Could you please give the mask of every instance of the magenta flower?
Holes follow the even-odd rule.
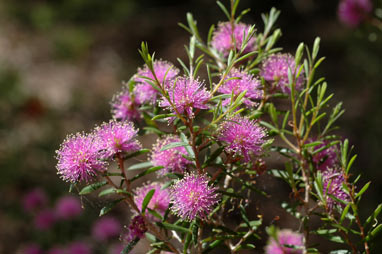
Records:
[[[72,242],[68,247],[68,253],[71,254],[91,254],[92,252],[91,248],[89,244],[84,242]]]
[[[265,248],[265,253],[268,254],[301,254],[303,253],[305,248],[304,249],[303,237],[301,234],[294,232],[288,229],[284,229],[277,232],[277,239],[270,238],[266,247]]]
[[[251,159],[251,155],[259,155],[262,149],[261,146],[265,141],[266,133],[264,129],[259,126],[257,122],[244,117],[236,116],[227,121],[223,122],[219,129],[218,136],[218,140],[226,143],[225,152],[232,153],[236,156],[244,157],[244,162],[249,162]]]
[[[323,171],[322,175],[323,183],[323,187],[324,195],[326,198],[327,205],[330,211],[336,206],[343,206],[345,205],[335,200],[331,197],[329,196],[331,195],[335,197],[340,200],[342,200],[346,202],[350,201],[350,198],[348,194],[343,190],[344,179],[343,175],[341,171],[337,169],[328,169],[324,171]]]
[[[147,231],[147,226],[146,228],[145,222],[143,217],[139,215],[136,215],[132,220],[128,228],[128,232],[123,238],[125,242],[130,242],[134,240],[143,238],[146,231]]]
[[[342,0],[339,5],[338,10],[338,15],[341,22],[350,27],[354,28],[356,27],[368,17],[368,15],[372,10],[372,2],[369,0]]]
[[[67,136],[57,153],[57,161],[58,159],[57,169],[63,180],[75,183],[79,181],[83,181],[88,182],[94,178],[98,173],[106,171],[107,163],[99,159],[100,154],[99,153],[100,148],[98,142],[95,141],[92,135],[87,135],[78,133],[76,134]]]
[[[183,114],[186,113],[190,119],[194,117],[193,108],[203,109],[207,109],[208,107],[206,104],[210,98],[210,93],[205,89],[204,84],[196,80],[192,80],[188,78],[183,77],[175,80],[168,88],[168,93],[170,100],[175,107],[176,112],[166,98],[162,97],[162,99],[160,103],[160,107],[166,107],[175,113]]]
[[[312,156],[312,160],[316,166],[317,170],[324,171],[335,167],[339,164],[338,155],[339,151],[338,150],[338,146],[334,145],[327,148],[317,153]],[[328,141],[324,141],[324,143],[315,147],[315,151],[329,144],[329,142]]]
[[[123,91],[113,97],[111,104],[112,108],[112,115],[114,119],[125,121],[126,120],[132,121],[141,119],[141,114],[139,110],[140,105],[135,97],[132,96],[129,91],[126,87]]]
[[[39,245],[34,243],[31,243],[29,244],[24,247],[23,248],[21,253],[24,254],[42,254],[43,252],[43,251]]]
[[[224,56],[227,57],[230,50],[236,49],[238,51],[240,50],[243,44],[244,35],[247,39],[249,32],[250,26],[243,23],[234,24],[234,28],[233,30],[230,22],[225,22],[223,23],[219,23],[217,28],[214,32],[213,37],[211,42],[211,46]],[[248,42],[247,46],[244,50],[244,54],[253,51],[255,48],[255,39],[253,36]]]
[[[135,194],[134,200],[139,209],[141,209],[143,201],[149,191],[153,189],[155,190],[155,192],[153,196],[148,205],[148,208],[154,210],[163,216],[169,205],[170,199],[169,195],[169,191],[166,189],[161,189],[163,185],[161,183],[155,182],[151,182],[153,183],[143,185],[143,186],[135,189]],[[148,217],[153,220],[157,220],[158,219],[148,213]]]
[[[134,128],[133,124],[130,122],[118,122],[112,119],[110,122],[102,124],[100,127],[96,128],[93,134],[99,144],[100,148],[103,152],[102,151],[102,156],[109,159],[113,158],[116,154],[121,153],[128,153],[138,151],[142,147],[140,143],[136,139],[138,130]]]
[[[119,235],[121,231],[121,225],[118,220],[112,217],[103,217],[99,219],[93,224],[92,231],[92,236],[96,239],[100,241],[105,241],[110,239]]]
[[[56,220],[56,217],[54,212],[48,209],[42,211],[37,214],[34,220],[34,223],[37,229],[45,231],[51,229],[51,228],[54,224]]]
[[[150,83],[151,82],[155,84],[155,78],[149,68],[145,65],[142,69],[138,69],[138,71],[134,79],[138,84],[134,87],[134,92],[136,99],[139,104],[150,103],[156,104],[157,96],[160,93],[155,89],[154,89]],[[179,69],[175,68],[174,65],[166,61],[156,60],[153,64],[154,70],[156,77],[160,83],[166,85],[169,81],[174,79],[179,72]]]
[[[187,221],[191,221],[198,217],[204,220],[212,210],[214,206],[219,200],[219,195],[216,193],[217,189],[216,187],[212,187],[208,185],[208,177],[204,175],[186,174],[183,179],[177,181],[172,187],[170,194],[172,207],[171,206],[171,210],[181,218]]]
[[[300,66],[296,69],[295,60],[293,56],[289,54],[274,54],[267,58],[263,63],[262,69],[260,74],[266,81],[271,82],[274,87],[284,93],[290,93],[288,74],[288,69],[291,69],[292,75],[296,72],[296,76],[299,70]],[[302,89],[304,81],[303,75],[304,71],[302,70],[299,76],[296,80],[296,84],[295,86],[296,90]]]
[[[37,188],[30,191],[24,196],[22,201],[24,209],[29,212],[35,211],[40,209],[46,206],[48,199],[47,201],[47,197],[45,193],[42,189]]]
[[[180,138],[175,136],[171,135],[161,139],[158,139],[156,143],[153,147],[151,157],[151,161],[154,166],[161,166],[165,167],[161,170],[157,171],[159,176],[162,176],[170,172],[183,173],[188,164],[193,163],[182,156],[183,155],[187,155],[186,149],[183,147],[176,147],[162,151],[160,150],[167,145],[176,142],[181,142]]]
[[[236,69],[232,69],[230,73],[227,77],[225,82],[220,86],[218,90],[220,93],[227,94],[231,95],[233,93],[235,97],[246,90],[247,91],[244,97],[243,103],[249,106],[253,106],[256,104],[251,100],[257,100],[263,98],[263,91],[261,86],[261,82],[252,75],[248,74],[247,72]],[[232,99],[228,98],[222,102],[224,106],[229,104]]]
[[[81,203],[79,199],[73,196],[64,196],[57,201],[55,208],[55,212],[58,218],[66,220],[73,219],[79,216],[82,212],[82,208]]]

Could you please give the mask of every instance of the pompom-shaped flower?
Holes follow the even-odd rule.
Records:
[[[291,69],[292,75],[296,72],[296,76],[300,66],[296,70],[295,61],[293,56],[289,54],[274,54],[269,57],[264,61],[260,75],[267,81],[272,83],[276,88],[280,90],[284,93],[290,93],[288,74],[288,69]],[[303,72],[302,70],[300,74],[296,81],[296,87],[295,85],[296,90],[300,90],[302,88],[304,81]]]
[[[324,195],[326,198],[327,205],[330,211],[331,210],[337,205],[342,206],[343,206],[343,204],[333,199],[330,195],[331,195],[335,197],[340,200],[346,201],[350,201],[350,199],[349,195],[345,192],[343,188],[344,178],[342,172],[337,169],[327,169],[322,173],[323,187]]]
[[[277,239],[275,239],[271,238],[268,242],[267,246],[265,248],[265,253],[268,254],[301,254],[304,252],[304,248],[303,237],[301,234],[294,232],[288,229],[284,229],[277,232]]]
[[[147,228],[143,217],[139,215],[136,215],[132,220],[128,228],[128,232],[123,238],[124,241],[127,242],[127,243],[137,239],[137,238],[140,239],[144,237],[144,234],[147,230]]]
[[[102,156],[110,159],[114,157],[118,153],[126,153],[138,151],[141,147],[141,144],[136,139],[138,131],[139,130],[135,129],[132,123],[127,121],[119,122],[113,120],[107,123],[106,123],[95,129],[94,135],[99,143],[100,149],[102,149]]]
[[[354,28],[356,27],[367,18],[368,14],[372,11],[372,2],[369,0],[342,0],[339,5],[338,10],[338,15],[341,22],[350,27]]]
[[[141,209],[143,201],[149,191],[153,189],[155,190],[154,194],[151,199],[148,205],[148,208],[154,210],[163,216],[169,205],[170,199],[169,195],[169,191],[166,189],[160,189],[162,188],[162,184],[157,182],[153,182],[153,183],[143,185],[143,186],[136,189],[135,190],[135,194],[134,200],[139,209]],[[148,217],[154,220],[156,219],[155,217],[148,213]]]
[[[317,153],[312,156],[312,161],[315,163],[317,170],[323,171],[327,170],[331,168],[335,168],[339,162],[338,157],[338,146],[334,145],[327,148]],[[329,142],[328,141],[324,141],[324,143],[315,147],[315,151],[329,144]]]
[[[175,136],[171,135],[161,139],[158,139],[156,143],[153,147],[151,157],[151,161],[154,166],[161,166],[165,167],[161,170],[157,171],[160,176],[167,174],[165,173],[174,172],[183,173],[186,166],[192,162],[181,156],[183,155],[187,155],[186,149],[183,147],[176,147],[161,151],[162,148],[167,145],[176,142],[181,142],[180,138]]]
[[[54,212],[48,209],[46,209],[41,211],[37,214],[37,215],[34,220],[35,225],[37,229],[45,231],[45,230],[49,230],[54,224],[56,220],[56,216],[55,216]]]
[[[82,212],[82,208],[81,203],[79,199],[73,196],[64,196],[58,200],[56,205],[55,207],[55,211],[56,215],[58,218],[66,220],[73,219],[79,216]]]
[[[26,211],[30,212],[35,211],[44,207],[47,203],[47,198],[45,193],[42,189],[36,188],[36,189],[29,191],[23,198],[23,206]]]
[[[182,77],[173,81],[168,88],[168,92],[170,100],[175,107],[177,111],[177,113],[182,114],[186,113],[189,117],[194,118],[193,110],[194,108],[203,109],[207,109],[208,107],[206,104],[210,98],[210,94],[205,88],[203,84],[197,80],[192,80],[186,77]],[[161,107],[166,107],[176,113],[166,98],[162,97],[160,104]]]
[[[233,93],[235,97],[246,90],[247,91],[244,97],[244,103],[248,106],[253,106],[256,104],[252,100],[262,99],[263,93],[261,86],[261,82],[252,75],[248,74],[247,72],[236,69],[232,69],[230,73],[227,77],[225,82],[220,86],[218,90],[220,93],[227,94],[231,95]],[[223,101],[223,105],[229,104],[231,99],[227,97],[227,99]]]
[[[264,129],[257,124],[257,122],[244,117],[236,116],[227,121],[223,122],[219,129],[218,140],[226,143],[228,145],[224,148],[227,152],[236,154],[234,156],[243,156],[246,162],[250,161],[252,155],[259,155],[261,151],[261,145],[265,142],[264,140],[266,133]]]
[[[223,23],[219,23],[217,28],[214,33],[211,43],[212,47],[222,54],[226,57],[229,53],[229,51],[235,49],[239,51],[243,45],[243,41],[244,35],[247,39],[250,30],[250,26],[243,23],[239,23],[235,24],[233,30],[230,22],[225,22]],[[246,48],[244,49],[244,53],[252,52],[255,48],[255,38],[251,37],[249,40]]]
[[[77,133],[77,134],[68,136],[64,141],[57,153],[57,158],[58,162],[57,166],[58,174],[66,181],[74,183],[81,181],[88,182],[95,177],[97,173],[106,171],[107,163],[99,159],[100,155],[99,151],[100,149],[98,142],[95,142],[93,135],[88,135]]]
[[[112,109],[112,115],[114,119],[125,121],[126,120],[132,121],[141,119],[141,114],[139,110],[139,108],[140,104],[139,104],[134,96],[132,96],[127,88],[124,88],[122,92],[119,93],[114,96],[111,103]]]
[[[119,235],[121,230],[121,226],[118,220],[113,217],[103,217],[99,219],[93,224],[92,231],[92,236],[96,239],[101,241],[105,241]]]
[[[216,193],[217,189],[216,187],[212,187],[208,185],[208,180],[207,176],[201,175],[190,174],[186,174],[183,179],[177,181],[173,186],[170,193],[172,206],[171,210],[181,218],[184,220],[191,221],[197,217],[204,219],[212,210],[214,206],[219,200],[219,195]]]
[[[152,86],[149,82],[155,83],[154,76],[149,68],[145,65],[142,69],[138,69],[138,71],[134,79],[138,84],[134,87],[134,92],[136,99],[139,104],[149,103],[155,103],[159,92],[155,89]],[[154,70],[156,77],[160,83],[166,85],[169,81],[174,79],[179,72],[179,69],[175,68],[174,65],[166,61],[156,60],[153,64]]]

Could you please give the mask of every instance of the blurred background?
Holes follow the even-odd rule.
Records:
[[[176,57],[185,58],[184,46],[189,38],[188,33],[178,26],[178,22],[185,23],[186,12],[192,12],[201,32],[206,36],[210,25],[226,18],[214,1],[198,0],[191,1],[157,0],[56,0],[52,1],[36,0],[25,1],[1,0],[0,5],[0,208],[0,254],[13,253],[36,242],[46,250],[55,244],[64,244],[78,240],[84,241],[93,248],[94,253],[107,253],[104,247],[93,245],[90,239],[93,234],[91,228],[98,216],[98,208],[103,206],[94,200],[82,199],[82,206],[86,207],[81,216],[70,222],[77,230],[65,229],[58,225],[42,229],[33,224],[33,217],[22,204],[23,196],[38,188],[45,193],[45,207],[57,207],[57,200],[68,192],[69,185],[58,178],[55,167],[55,151],[68,133],[91,129],[94,125],[110,119],[109,101],[121,87],[121,81],[129,79],[143,63],[137,51],[141,41],[147,41],[151,51],[156,51],[156,57],[168,60],[176,64]],[[359,155],[354,168],[355,172],[363,175],[363,182],[372,180],[372,184],[362,205],[364,214],[368,214],[381,202],[382,190],[382,156],[380,147],[382,143],[382,31],[370,25],[364,25],[351,29],[340,23],[337,16],[338,1],[300,0],[273,0],[263,1],[241,0],[240,9],[251,8],[251,12],[244,19],[244,23],[256,23],[260,31],[263,27],[260,14],[269,11],[273,6],[282,11],[277,26],[282,29],[283,35],[277,46],[293,54],[299,42],[305,42],[311,47],[316,36],[321,36],[320,56],[327,56],[316,77],[325,76],[329,85],[329,91],[336,93],[331,105],[343,100],[346,113],[338,123],[341,127],[338,133],[350,139],[355,146],[354,152]],[[118,209],[113,215],[123,224],[129,219]],[[72,232],[59,239],[47,237],[57,231]],[[381,14],[382,9],[375,9],[376,14]],[[375,2],[374,6],[382,6],[380,2]],[[115,239],[108,241],[111,247]]]

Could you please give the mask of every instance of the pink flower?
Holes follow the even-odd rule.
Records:
[[[175,136],[170,135],[170,136],[165,137],[157,140],[156,145],[155,143],[152,150],[151,159],[153,166],[163,166],[164,168],[158,171],[158,175],[162,176],[168,173],[172,172],[183,173],[188,164],[192,163],[181,155],[187,155],[186,149],[183,147],[176,147],[162,151],[160,150],[167,145],[176,142],[181,142],[180,138]]]
[[[323,171],[322,175],[324,196],[326,197],[327,207],[328,205],[329,210],[332,210],[336,205],[340,206],[344,206],[345,205],[333,199],[330,195],[334,196],[335,197],[340,200],[346,201],[350,201],[350,198],[348,194],[344,191],[343,186],[345,180],[341,171],[337,169],[328,169],[324,171]]]
[[[284,93],[290,93],[288,74],[288,69],[291,69],[292,75],[296,72],[296,76],[299,70],[300,66],[296,68],[295,64],[295,60],[293,56],[289,54],[279,54],[281,53],[272,55],[265,60],[262,67],[260,74],[265,80],[272,83],[274,87]],[[304,71],[302,70],[299,76],[296,80],[296,84],[295,86],[296,90],[302,89],[304,81],[304,74],[303,76]]]
[[[187,221],[191,221],[198,217],[204,220],[212,210],[215,204],[219,202],[219,197],[217,193],[216,194],[217,188],[216,187],[212,187],[208,185],[208,178],[204,175],[186,174],[183,179],[179,180],[172,186],[170,194],[172,207],[171,206],[171,210],[181,218]]]
[[[233,92],[234,98],[246,90],[247,91],[244,97],[244,103],[248,106],[253,106],[256,104],[252,100],[257,100],[263,98],[263,93],[260,81],[253,76],[244,71],[241,71],[237,69],[232,69],[230,73],[227,77],[225,82],[219,87],[218,91],[221,93],[231,95]],[[223,101],[223,105],[228,105],[232,99],[228,98]]]
[[[136,139],[138,130],[134,128],[133,124],[130,122],[118,122],[112,119],[110,122],[102,124],[100,127],[96,128],[93,134],[99,144],[103,156],[109,159],[113,158],[116,154],[121,153],[126,153],[138,151],[142,147],[140,143]]]
[[[259,155],[262,150],[261,146],[265,141],[266,133],[264,129],[258,125],[256,121],[250,120],[247,118],[239,116],[236,116],[222,123],[219,129],[218,136],[218,140],[224,142],[226,145],[225,149],[227,153],[232,153],[236,156],[244,157],[244,162],[249,162],[251,159],[251,155]]]
[[[150,103],[155,104],[159,92],[155,89],[154,89],[150,83],[151,82],[155,84],[155,77],[146,65],[141,69],[139,69],[134,79],[138,84],[134,87],[134,92],[136,99],[139,104]],[[170,80],[174,79],[179,72],[179,69],[175,68],[174,65],[166,61],[156,60],[153,64],[154,70],[156,77],[160,83],[166,85]]]
[[[26,211],[30,212],[43,208],[47,203],[47,198],[45,193],[42,189],[36,188],[36,189],[29,191],[23,198],[23,206]]]
[[[317,170],[324,171],[337,166],[339,162],[338,157],[338,146],[334,145],[327,148],[317,153],[312,156],[312,161],[315,163]],[[328,141],[324,141],[324,143],[315,147],[315,151],[329,144],[329,142]]]
[[[57,203],[55,209],[56,214],[58,218],[66,220],[73,219],[77,217],[82,213],[82,209],[80,200],[78,198],[71,196],[67,196],[60,198]]]
[[[60,148],[57,152],[57,158],[58,162],[57,167],[58,172],[65,181],[69,181],[75,183],[79,181],[83,181],[88,182],[96,176],[98,172],[103,172],[107,169],[106,167],[107,163],[99,159],[99,152],[100,148],[98,142],[95,142],[93,135],[86,135],[78,133],[76,134],[67,136]]]
[[[68,247],[68,249],[67,253],[70,254],[91,254],[92,252],[91,248],[89,244],[84,242],[72,242]]]
[[[166,98],[162,97],[162,99],[160,103],[160,107],[166,107],[175,113],[183,114],[187,114],[190,119],[194,117],[193,108],[203,109],[207,109],[208,107],[206,104],[210,97],[210,93],[205,89],[203,84],[197,80],[191,80],[188,78],[183,77],[175,80],[168,88],[168,93],[171,103],[176,107],[176,112]]]
[[[305,248],[304,249],[303,237],[301,234],[294,232],[288,229],[284,229],[277,232],[277,239],[272,239],[274,238],[269,239],[267,246],[265,248],[265,253],[268,254],[301,254],[303,253]]]
[[[338,10],[338,15],[341,22],[350,27],[354,28],[356,27],[367,18],[368,14],[372,11],[372,2],[369,0],[342,0],[339,5]]]
[[[154,210],[163,216],[169,205],[170,200],[169,193],[167,189],[161,189],[163,185],[162,184],[157,182],[153,182],[153,183],[143,185],[143,186],[135,189],[135,194],[134,200],[139,209],[141,209],[143,201],[149,191],[153,189],[155,190],[154,194],[150,201],[147,207],[153,210]],[[157,220],[157,218],[148,213],[148,217],[153,220]]]
[[[32,244],[29,244],[24,247],[23,246],[22,253],[25,254],[42,254],[43,252],[41,248],[38,244],[34,243],[30,243]]]
[[[67,254],[67,250],[64,247],[60,246],[56,246],[52,247],[52,248],[48,250],[47,254]]]
[[[38,213],[34,220],[35,225],[37,229],[44,230],[49,230],[54,224],[56,220],[56,218],[54,212],[48,209],[47,209]]]
[[[140,105],[136,99],[136,98],[131,95],[128,89],[129,88],[124,88],[123,91],[113,97],[111,104],[112,108],[112,115],[114,119],[125,121],[126,120],[132,121],[141,119],[141,114],[139,110]]]
[[[143,216],[137,215],[132,220],[128,228],[128,232],[124,237],[124,241],[126,242],[130,242],[138,238],[139,239],[143,238],[145,233],[147,230]]]
[[[234,28],[233,30],[230,22],[226,22],[222,23],[219,23],[217,28],[214,32],[213,37],[211,43],[212,47],[222,54],[226,57],[228,56],[230,50],[236,49],[238,52],[241,48],[243,43],[243,37],[248,37],[250,26],[245,24],[241,23],[234,24]],[[246,48],[244,49],[244,53],[252,52],[255,48],[255,39],[253,36],[249,41]]]
[[[121,226],[118,220],[112,217],[102,217],[95,222],[92,229],[92,236],[96,239],[101,241],[105,241],[119,235],[121,231]]]

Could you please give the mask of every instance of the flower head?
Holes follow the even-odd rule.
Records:
[[[23,206],[26,211],[31,212],[40,209],[46,205],[47,203],[47,198],[45,192],[41,189],[37,188],[28,192],[23,198]]]
[[[197,80],[192,80],[186,77],[182,77],[173,81],[168,87],[168,92],[170,100],[176,109],[177,113],[182,114],[186,113],[189,117],[194,118],[193,110],[194,108],[203,109],[207,109],[208,107],[206,104],[210,97],[210,93],[205,89],[203,84]],[[162,98],[160,105],[162,107],[166,107],[173,111],[172,105],[168,101],[166,98]]]
[[[321,171],[323,171],[336,167],[339,161],[338,158],[338,146],[334,145],[327,148],[313,155],[312,160],[315,164],[317,169]],[[329,144],[329,142],[328,141],[324,141],[324,143],[315,147],[315,149],[319,149]]]
[[[372,2],[369,0],[342,0],[339,5],[338,10],[338,15],[341,22],[350,27],[354,28],[356,27],[367,18],[368,14],[372,11]]]
[[[44,210],[43,210],[37,214],[34,220],[35,225],[37,229],[42,230],[49,230],[54,224],[56,220],[55,213],[52,211],[48,209]]]
[[[183,179],[177,181],[173,186],[170,193],[172,206],[171,209],[172,211],[184,220],[191,221],[197,217],[204,219],[212,210],[215,204],[219,201],[219,197],[217,193],[216,194],[217,188],[216,187],[212,187],[208,185],[208,178],[204,175],[186,174]]]
[[[290,69],[292,73],[296,72],[296,76],[298,71],[300,67],[299,65],[296,69],[295,60],[293,56],[289,54],[275,54],[267,58],[263,64],[260,74],[266,81],[273,83],[273,85],[284,93],[290,93],[288,74],[288,69]],[[304,80],[303,71],[302,71],[299,76],[296,80],[296,84],[295,86],[296,90],[300,90],[302,88]]]
[[[55,212],[58,218],[60,218],[66,220],[72,219],[77,217],[82,213],[82,209],[80,200],[77,198],[73,196],[64,196],[57,201],[55,208]]]
[[[244,35],[247,39],[250,30],[250,26],[243,23],[239,23],[235,24],[233,30],[230,22],[225,22],[223,23],[219,23],[217,29],[214,33],[211,43],[212,47],[222,54],[226,57],[229,53],[229,51],[233,49],[240,50],[243,44]],[[255,38],[250,38],[246,47],[244,50],[244,54],[253,51],[255,48]]]
[[[128,228],[128,232],[124,237],[124,241],[126,242],[130,242],[138,238],[139,239],[143,238],[145,233],[147,230],[147,228],[144,219],[141,215],[136,215],[132,220]]]
[[[223,122],[219,129],[218,140],[226,143],[228,145],[224,148],[227,152],[236,154],[234,156],[243,156],[246,162],[250,161],[251,154],[255,155],[259,155],[262,149],[261,146],[265,141],[264,139],[266,135],[265,130],[258,125],[257,122],[244,117],[236,116],[227,121]]]
[[[229,94],[229,95],[233,93],[235,97],[246,90],[246,93],[244,97],[244,103],[248,106],[253,106],[256,104],[252,100],[262,99],[263,93],[261,86],[261,82],[252,75],[248,74],[247,72],[236,69],[232,69],[230,73],[227,77],[225,82],[219,87],[218,92],[225,94]],[[223,105],[229,104],[232,99],[229,98],[223,101]]]
[[[88,182],[95,177],[97,173],[106,171],[107,163],[99,159],[99,146],[98,142],[95,142],[93,135],[87,135],[78,133],[74,135],[69,135],[65,140],[57,152],[57,158],[58,162],[57,167],[58,172],[65,181],[69,181],[75,183],[79,181],[83,181]]]
[[[158,139],[156,143],[153,147],[151,157],[151,161],[154,166],[161,166],[165,167],[161,170],[157,171],[160,176],[167,174],[165,173],[174,172],[183,173],[186,166],[192,162],[181,156],[183,155],[187,155],[186,149],[183,147],[176,147],[172,148],[162,151],[161,149],[165,146],[172,143],[177,142],[181,142],[180,138],[175,136],[171,135],[161,139]]]
[[[74,242],[70,244],[68,248],[68,253],[73,254],[91,254],[92,252],[91,248],[89,244],[85,242]]]
[[[138,131],[139,130],[135,129],[132,123],[127,121],[122,122],[118,122],[114,120],[109,121],[111,122],[106,123],[95,129],[94,136],[97,140],[102,151],[102,155],[106,158],[110,159],[114,157],[117,153],[125,153],[138,151],[142,147],[140,143],[136,139]]]
[[[284,229],[277,232],[277,239],[270,238],[266,247],[265,248],[265,253],[268,254],[301,254],[304,252],[304,248],[303,237],[301,234],[294,232],[288,229]]]
[[[125,87],[122,91],[114,96],[111,103],[112,109],[112,115],[114,119],[125,121],[126,120],[132,121],[141,119],[141,114],[139,110],[140,105],[135,97],[131,95],[128,89]]]
[[[143,185],[143,186],[135,189],[135,195],[134,200],[139,209],[141,209],[143,201],[149,191],[153,189],[155,190],[154,194],[151,199],[147,207],[153,210],[154,210],[163,216],[169,205],[170,199],[169,195],[169,191],[166,189],[161,189],[163,185],[161,183],[155,182],[151,182],[153,183]],[[149,213],[148,217],[154,220],[156,219],[155,217],[150,214]]]
[[[121,226],[118,220],[113,217],[103,217],[99,219],[93,224],[92,231],[92,236],[96,239],[100,241],[105,241],[119,235],[121,230]]]
[[[155,78],[150,69],[145,65],[142,69],[138,69],[138,71],[134,79],[138,84],[134,87],[134,92],[136,99],[139,104],[150,103],[155,103],[157,98],[158,92],[157,90],[153,88],[149,82],[154,82]],[[175,68],[174,65],[166,61],[156,60],[153,64],[155,75],[159,82],[166,85],[169,81],[174,79],[179,72],[179,69]]]
[[[342,172],[337,169],[328,169],[324,171],[323,171],[322,175],[323,185],[324,196],[326,197],[327,207],[328,205],[329,210],[332,210],[336,205],[343,206],[343,204],[335,200],[331,197],[329,196],[331,195],[335,197],[340,200],[346,201],[350,201],[350,199],[349,195],[345,192],[343,188],[344,178]]]

